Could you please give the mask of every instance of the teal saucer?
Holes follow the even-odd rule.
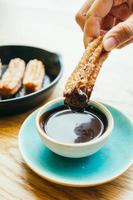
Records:
[[[42,177],[52,182],[68,186],[80,187],[91,186],[99,185],[110,181],[121,175],[123,173],[130,167],[133,162],[133,126],[127,117],[117,110],[111,107],[106,105],[112,114],[114,119],[114,128],[112,133],[108,141],[104,147],[99,151],[91,156],[83,158],[77,159],[67,158],[59,156],[55,154],[46,148],[42,142],[37,132],[35,125],[35,119],[37,111],[33,112],[25,121],[22,126],[20,130],[19,139],[19,147],[23,158],[29,167],[36,173]]]

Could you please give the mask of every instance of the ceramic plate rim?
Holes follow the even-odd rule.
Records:
[[[37,168],[38,167],[33,166],[33,164],[31,164],[31,163],[26,157],[23,152],[22,147],[21,149],[21,144],[20,140],[22,132],[24,126],[32,115],[33,115],[40,109],[38,109],[36,110],[29,115],[24,121],[19,131],[18,138],[18,145],[20,152],[21,155],[23,159],[29,168],[35,173],[46,180],[50,182],[58,184],[63,186],[74,187],[92,187],[100,185],[107,183],[108,183],[114,180],[120,176],[124,173],[131,167],[133,163],[132,161],[120,171],[117,175],[102,181],[100,181],[96,183],[92,184],[88,183],[84,184],[83,182],[83,184],[75,183],[68,183],[63,181],[57,180],[53,178],[49,178],[46,174],[46,176],[41,173]],[[104,104],[106,106],[108,106],[115,109],[117,111],[123,114],[127,118],[130,123],[132,121],[127,117],[128,116],[124,114],[116,108],[111,106],[107,104],[101,103]]]

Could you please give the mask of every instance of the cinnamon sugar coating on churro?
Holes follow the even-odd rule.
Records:
[[[102,36],[99,36],[99,37],[92,41],[88,46],[81,60],[78,65],[69,78],[66,84],[64,92],[65,102],[67,105],[74,109],[84,109],[88,104],[95,82],[100,70],[101,66],[108,55],[108,53],[104,50],[102,42]]]
[[[13,95],[18,91],[21,86],[22,80],[24,73],[25,67],[25,63],[22,59],[18,58],[17,58],[10,60],[9,66],[5,73],[3,75],[1,80],[0,81],[0,95],[3,97],[9,97]]]
[[[28,93],[34,92],[40,89],[41,88],[45,73],[45,68],[44,64],[40,61],[36,59],[32,60],[30,60],[27,65],[23,81],[23,84],[26,91]]]

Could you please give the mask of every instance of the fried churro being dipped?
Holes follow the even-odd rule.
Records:
[[[69,107],[75,110],[82,110],[86,107],[87,107],[92,91],[94,86],[101,67],[101,66],[108,55],[108,53],[104,50],[102,42],[103,37],[101,36],[99,36],[99,37],[95,39],[90,43],[88,45],[84,54],[76,68],[71,75],[68,80],[66,84],[64,92],[65,102]]]
[[[1,80],[0,81],[0,94],[1,96],[6,98],[11,96],[15,94],[19,89],[21,87],[22,79],[24,74],[25,68],[25,62],[23,60],[19,58],[15,58],[10,61],[8,69],[7,69],[3,75]]]
[[[37,91],[41,88],[45,73],[45,68],[44,64],[40,61],[36,59],[32,59],[34,60],[30,60],[27,65],[23,81],[23,84],[26,92],[29,93]]]

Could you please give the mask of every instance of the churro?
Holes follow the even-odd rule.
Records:
[[[7,69],[3,75],[1,80],[0,81],[0,94],[1,96],[6,98],[11,96],[15,94],[19,89],[21,87],[22,79],[24,74],[25,68],[25,62],[23,60],[19,58],[15,58],[10,61],[8,69]]]
[[[95,39],[90,43],[89,43],[87,48],[84,54],[76,68],[71,75],[68,80],[66,84],[64,92],[65,102],[67,105],[73,109],[80,110],[84,109],[88,104],[93,88],[100,70],[101,66],[108,55],[108,53],[104,50],[102,42],[103,37],[101,36],[99,36],[99,37]]]
[[[23,84],[24,87],[26,92],[29,93],[37,91],[41,88],[43,81],[45,73],[45,68],[44,64],[40,61],[36,59],[32,59],[34,60],[30,60],[27,65],[26,70],[24,75]]]

